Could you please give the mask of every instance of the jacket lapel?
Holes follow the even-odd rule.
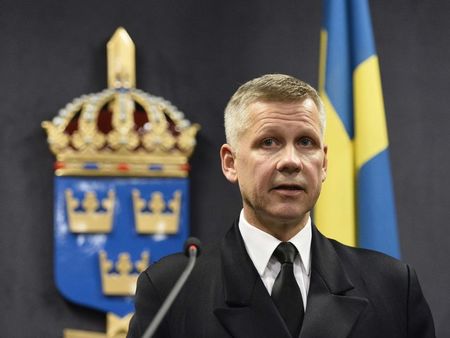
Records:
[[[302,338],[311,337],[320,338],[330,337],[339,338],[348,336],[361,313],[366,307],[369,301],[365,298],[352,296],[350,294],[354,288],[341,263],[335,250],[330,241],[326,238],[313,225],[313,236],[311,248],[312,261],[311,278],[308,296],[307,307],[300,337]]]
[[[244,243],[238,229],[237,220],[231,230],[227,234],[221,248],[222,277],[224,289],[224,300],[218,300],[214,313],[226,330],[234,337],[270,337],[289,338],[290,335],[272,300],[260,278],[258,273],[246,251]]]
[[[222,244],[221,251],[223,290],[224,299],[217,300],[214,313],[226,330],[234,337],[270,337],[289,338],[290,335],[286,327],[247,253],[236,221],[233,227],[227,234]],[[313,235],[311,247],[312,263],[311,278],[306,311],[300,338],[314,337],[319,338],[342,338],[348,336],[360,315],[368,304],[368,299],[351,295],[354,289],[353,285],[345,271],[335,250],[330,241],[326,238],[313,226]]]

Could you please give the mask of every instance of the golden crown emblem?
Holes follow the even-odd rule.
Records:
[[[87,191],[83,200],[76,199],[73,195],[73,191],[70,189],[66,189],[65,192],[67,212],[70,231],[74,233],[108,233],[111,231],[115,200],[115,193],[112,189],[108,193],[108,197],[99,202],[95,191]]]
[[[141,234],[174,234],[178,232],[179,224],[179,216],[181,205],[181,191],[175,191],[172,199],[166,204],[163,194],[159,191],[153,192],[148,203],[143,199],[141,197],[139,190],[135,189],[132,192],[134,213],[135,217],[136,231]],[[164,212],[168,206],[171,212]],[[144,211],[144,209],[148,209],[148,211]]]
[[[119,296],[135,295],[137,280],[139,273],[145,270],[149,264],[149,253],[146,251],[142,252],[141,259],[133,264],[130,257],[129,253],[125,252],[120,253],[117,261],[114,265],[111,260],[109,260],[105,251],[101,250],[99,253],[99,260],[101,275],[103,293],[106,295]],[[113,269],[117,272],[112,272]]]
[[[52,121],[45,121],[41,124],[47,133],[47,139],[51,150],[56,157],[55,174],[59,176],[70,175],[105,176],[133,176],[186,177],[189,169],[188,160],[196,144],[195,137],[200,127],[198,124],[191,124],[178,109],[165,99],[151,95],[135,88],[135,49],[132,40],[123,28],[119,28],[108,43],[108,88],[98,93],[84,95],[75,99],[64,107]]]

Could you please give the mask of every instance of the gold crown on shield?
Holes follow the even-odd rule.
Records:
[[[150,199],[147,201],[141,197],[140,191],[133,188],[132,195],[135,220],[136,232],[142,234],[177,234],[179,227],[179,217],[181,206],[181,191],[178,190],[173,193],[173,197],[166,203],[164,199],[164,195],[158,191],[152,193]]]
[[[98,93],[82,95],[66,105],[52,121],[45,121],[41,124],[46,131],[49,147],[56,157],[55,174],[59,176],[70,175],[99,176],[133,176],[186,177],[189,171],[188,160],[196,145],[196,135],[201,126],[197,124],[191,124],[177,108],[163,98],[151,95],[135,88],[135,46],[124,28],[118,28],[107,45],[108,65],[108,88]]]
[[[119,253],[117,261],[115,263],[108,259],[108,254],[102,250],[99,253],[99,260],[103,294],[114,296],[130,296],[135,294],[138,275],[148,267],[150,258],[149,252],[145,251],[141,252],[141,259],[133,264],[130,257],[130,254],[126,252]]]
[[[65,191],[66,205],[70,231],[74,233],[107,233],[111,232],[115,201],[115,194],[114,190],[109,190],[106,198],[99,200],[95,191],[88,191],[84,194],[84,198],[80,199],[75,198],[71,189],[66,189]]]

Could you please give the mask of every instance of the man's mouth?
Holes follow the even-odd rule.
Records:
[[[278,185],[271,189],[274,190],[283,190],[296,191],[300,191],[305,189],[300,185],[296,184],[280,184],[282,185]]]

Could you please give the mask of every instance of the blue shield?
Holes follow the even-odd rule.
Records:
[[[78,304],[106,312],[111,312],[122,317],[134,311],[133,295],[137,276],[147,265],[171,253],[180,251],[188,235],[189,205],[188,195],[189,181],[184,178],[95,178],[55,177],[55,227],[54,231],[55,249],[55,275],[57,287],[65,298]]]

